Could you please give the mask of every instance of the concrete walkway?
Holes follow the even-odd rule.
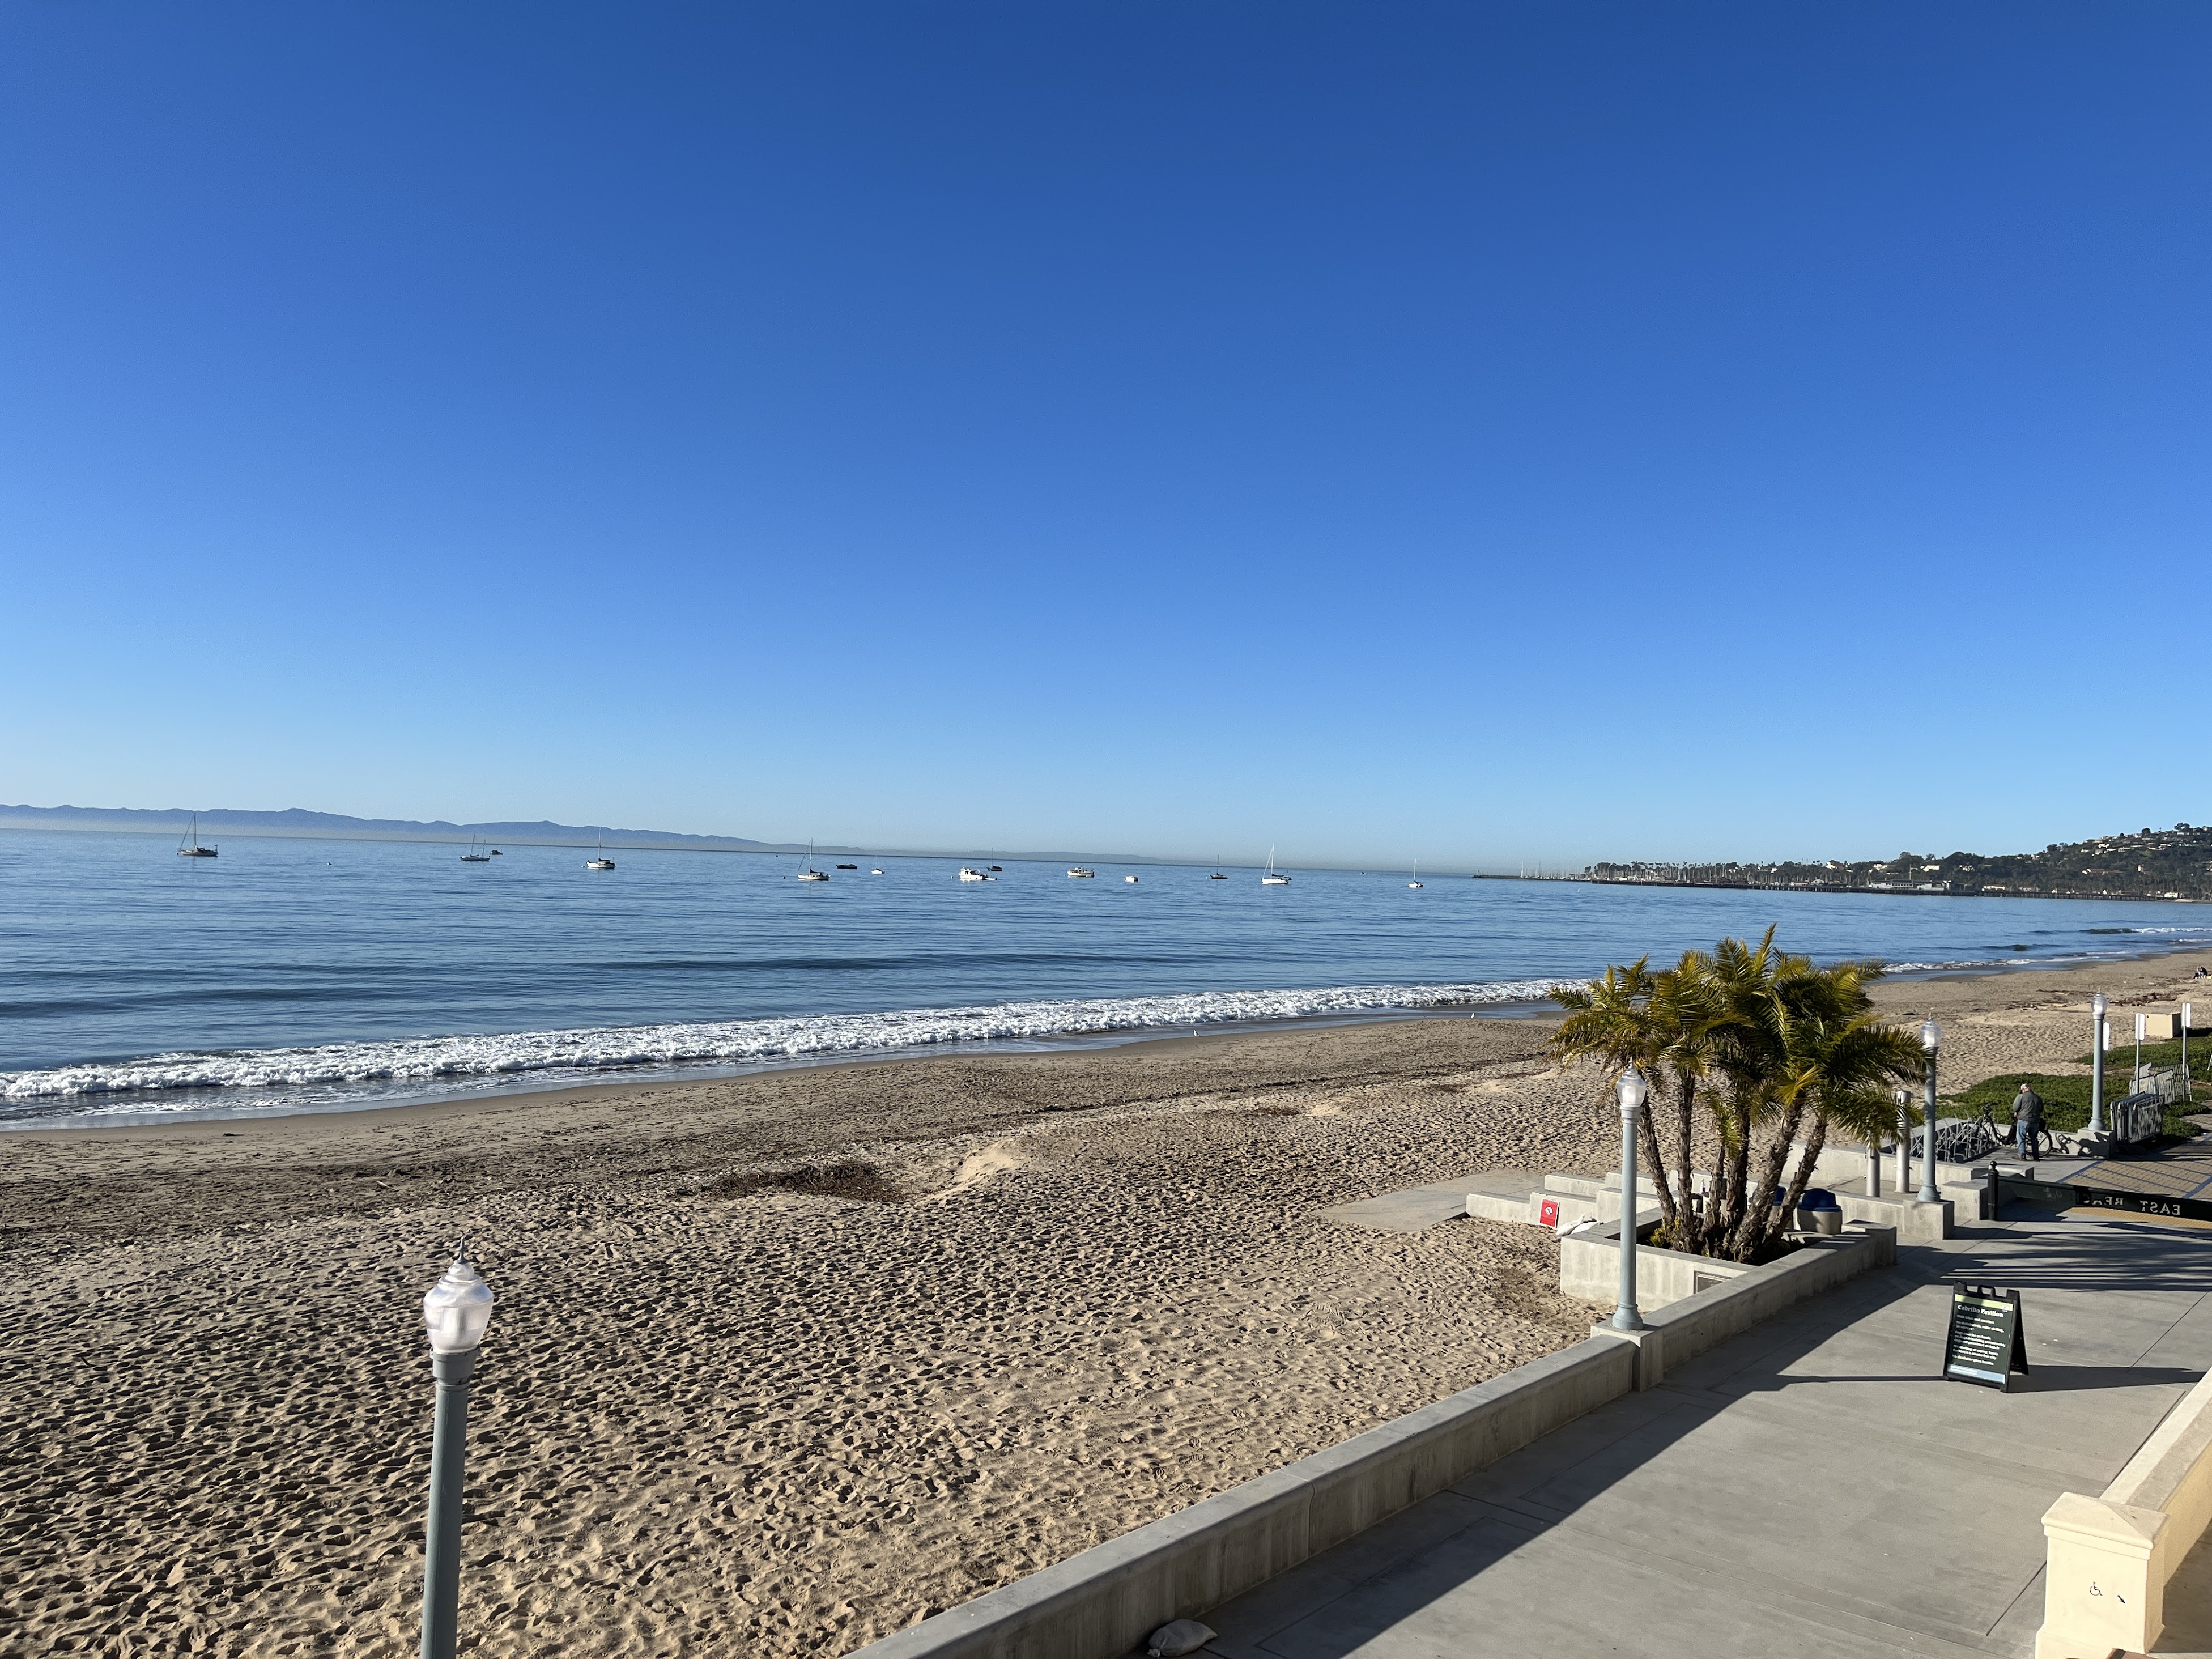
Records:
[[[2042,1616],[2043,1512],[2061,1491],[2101,1492],[2171,1405],[2212,1364],[2212,1237],[2198,1233],[2021,1211],[1937,1246],[1905,1248],[1898,1267],[1866,1276],[1685,1364],[1658,1389],[1617,1401],[1205,1617],[1222,1634],[1206,1650],[1230,1659],[1462,1659],[1481,1655],[2028,1655]],[[2008,1394],[1937,1379],[1952,1280],[2021,1288],[2033,1375]]]

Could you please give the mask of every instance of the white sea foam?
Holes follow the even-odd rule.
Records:
[[[358,1085],[418,1085],[428,1089],[523,1074],[601,1073],[842,1055],[988,1040],[1035,1039],[1395,1010],[1423,1010],[1532,1000],[1571,981],[1541,979],[1455,985],[1376,985],[1071,1000],[1040,1000],[884,1012],[402,1039],[242,1051],[169,1053],[128,1060],[0,1073],[0,1100],[13,1103],[131,1094],[143,1111],[149,1094],[214,1091],[325,1089]]]

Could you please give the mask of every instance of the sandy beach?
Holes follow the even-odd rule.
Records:
[[[1462,1219],[1413,1236],[1366,1232],[1322,1217],[1328,1206],[1493,1167],[1597,1173],[1613,1163],[1617,1120],[1600,1074],[1548,1064],[1548,1020],[1459,1018],[1145,1042],[1112,1050],[830,1066],[732,1079],[570,1091],[342,1115],[7,1135],[0,1215],[8,1266],[0,1369],[0,1653],[405,1654],[415,1644],[430,1399],[418,1304],[458,1241],[466,1241],[501,1297],[475,1389],[462,1650],[486,1655],[832,1655],[1584,1336],[1596,1310],[1556,1294],[1556,1245],[1539,1230]],[[2209,955],[2096,968],[1884,984],[1879,996],[1900,1018],[1943,1019],[1947,1089],[2012,1069],[2063,1070],[2087,1045],[2087,994],[2170,1006]]]

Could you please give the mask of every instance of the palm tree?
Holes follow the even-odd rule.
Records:
[[[1860,1138],[1879,1133],[1887,1120],[1887,1084],[1917,1073],[1921,1059],[1910,1034],[1877,1023],[1865,988],[1883,971],[1876,963],[1847,963],[1826,969],[1775,950],[1771,928],[1756,945],[1724,939],[1711,953],[1686,951],[1674,968],[1651,971],[1646,957],[1589,984],[1554,994],[1568,1013],[1552,1044],[1562,1058],[1596,1057],[1613,1077],[1634,1064],[1656,1084],[1641,1120],[1644,1151],[1657,1178],[1667,1244],[1688,1252],[1754,1261],[1771,1251],[1796,1205],[1832,1123]],[[1700,1205],[1692,1162],[1701,1110],[1715,1165]],[[1671,1094],[1674,1146],[1662,1148],[1653,1111],[1662,1088]],[[1806,1152],[1793,1163],[1791,1153],[1802,1135]]]
[[[1732,1256],[1753,1261],[1771,1249],[1796,1210],[1832,1125],[1861,1140],[1876,1140],[1894,1114],[1888,1091],[1893,1082],[1918,1075],[1923,1060],[1916,1036],[1901,1029],[1880,1024],[1871,1007],[1865,987],[1883,972],[1876,963],[1849,963],[1779,978],[1774,993],[1781,1052],[1780,1071],[1771,1092],[1780,1121],[1768,1141],[1762,1178],[1730,1240]],[[1805,1147],[1792,1166],[1790,1155],[1802,1133]]]

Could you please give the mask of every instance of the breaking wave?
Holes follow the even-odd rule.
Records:
[[[1271,991],[1215,992],[1109,999],[1018,1001],[947,1008],[356,1042],[266,1049],[167,1053],[125,1060],[0,1073],[0,1101],[16,1106],[129,1095],[131,1113],[205,1109],[211,1091],[316,1091],[334,1105],[409,1085],[432,1090],[515,1077],[601,1080],[611,1073],[846,1056],[986,1041],[1026,1041],[1357,1013],[1496,1005],[1540,999],[1568,980],[1537,979],[1474,984],[1353,986]],[[279,1103],[240,1101],[240,1109],[257,1111]]]

